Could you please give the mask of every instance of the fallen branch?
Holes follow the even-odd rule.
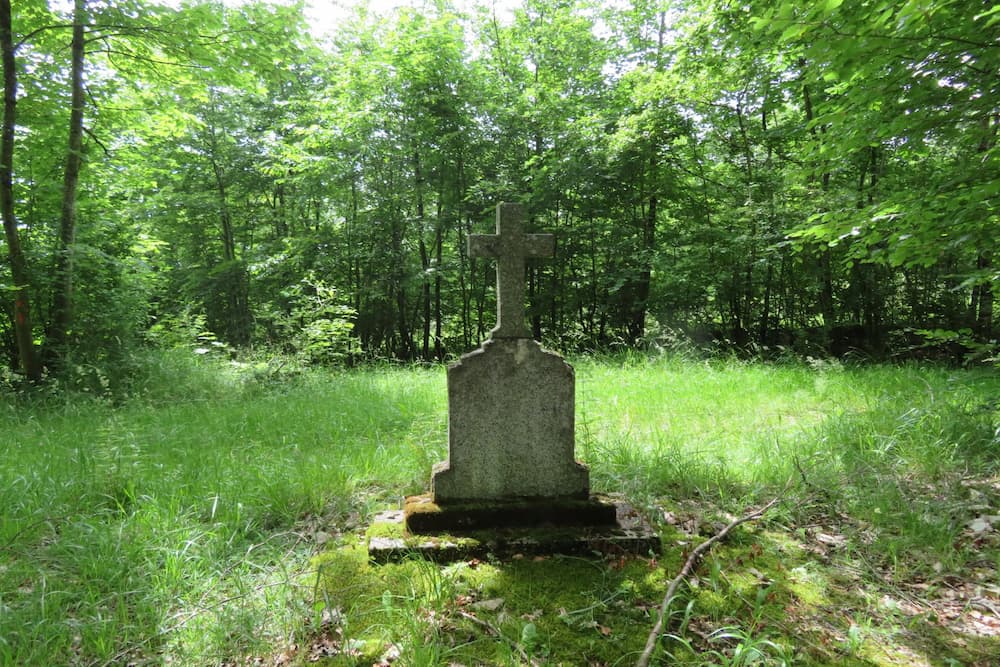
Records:
[[[658,613],[657,621],[648,636],[644,651],[636,663],[636,667],[648,667],[658,640],[663,630],[664,621],[678,587],[696,568],[705,554],[717,543],[724,539],[735,528],[744,523],[758,519],[778,503],[784,494],[783,493],[760,508],[735,519],[714,535],[706,540],[693,550],[679,573],[669,584]]]

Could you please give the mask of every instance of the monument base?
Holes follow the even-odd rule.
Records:
[[[613,526],[616,521],[616,504],[609,498],[597,495],[587,498],[547,498],[536,501],[528,499],[523,500],[478,502],[474,501],[463,502],[435,503],[430,493],[406,498],[404,506],[404,521],[406,530],[412,534],[430,534],[442,532],[469,531],[508,527],[529,527],[545,525],[560,526]]]
[[[377,563],[392,562],[415,556],[438,562],[442,562],[491,557],[505,559],[522,556],[553,555],[647,555],[661,552],[660,539],[645,520],[626,502],[605,496],[595,496],[588,500],[543,501],[536,503],[526,501],[484,506],[467,503],[439,507],[426,495],[407,498],[406,509],[383,513],[375,518],[367,539],[370,558]]]

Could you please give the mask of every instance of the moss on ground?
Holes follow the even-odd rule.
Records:
[[[316,633],[326,653],[313,651],[312,659],[326,665],[526,665],[632,665],[642,649],[667,586],[703,535],[690,535],[672,525],[663,526],[665,552],[661,559],[633,558],[520,557],[503,562],[471,559],[444,566],[416,558],[382,566],[369,562],[364,541],[342,545],[317,557],[316,610],[326,621]],[[805,536],[774,526],[745,525],[712,551],[672,604],[668,628],[660,643],[657,664],[862,665],[987,665],[1000,648],[996,637],[958,637],[936,617],[885,602],[885,591],[852,570],[850,554],[831,551],[819,552]],[[373,524],[368,535],[401,536],[399,524]]]

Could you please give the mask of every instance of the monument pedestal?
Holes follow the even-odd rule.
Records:
[[[535,529],[546,527],[557,528],[575,526],[602,528],[614,526],[616,519],[616,505],[609,497],[597,496],[582,499],[564,498],[553,499],[492,501],[488,502],[476,501],[437,503],[430,494],[407,497],[403,510],[406,529],[411,534],[464,533],[496,528]]]
[[[376,517],[368,541],[369,556],[375,563],[389,563],[416,556],[440,563],[492,557],[502,559],[558,554],[588,557],[598,556],[619,557],[625,555],[647,556],[660,553],[660,538],[637,511],[621,498],[597,494],[588,500],[547,503],[502,504],[498,506],[477,508],[462,504],[437,508],[428,494],[407,498],[406,509],[384,512]],[[406,522],[414,523],[421,529],[416,531],[405,529]],[[581,505],[587,506],[581,514]]]

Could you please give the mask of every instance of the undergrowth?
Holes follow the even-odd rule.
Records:
[[[985,664],[996,653],[1000,514],[998,375],[994,372],[919,366],[853,367],[829,362],[764,364],[632,356],[574,360],[577,377],[577,454],[590,466],[593,490],[623,493],[655,523],[666,544],[661,558],[605,561],[557,558],[438,566],[418,561],[377,568],[366,563],[357,537],[374,510],[397,505],[402,495],[425,491],[432,464],[446,456],[445,382],[443,368],[379,366],[349,371],[311,370],[281,359],[238,360],[176,351],[141,359],[121,392],[102,391],[99,380],[79,390],[53,389],[4,396],[0,426],[0,665],[235,664],[259,658],[263,664],[302,664],[313,658],[332,664],[631,664],[643,643],[659,598],[687,552],[730,516],[770,498],[792,480],[786,499],[759,527],[743,529],[714,551],[671,607],[671,624],[657,646],[660,664]]]

